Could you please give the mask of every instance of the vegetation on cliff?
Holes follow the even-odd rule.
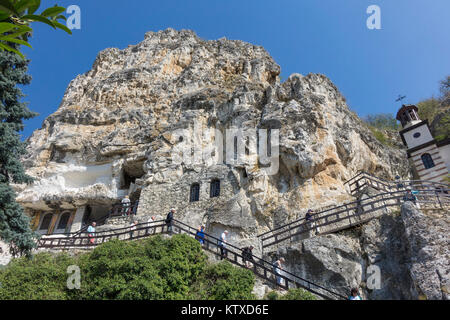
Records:
[[[30,259],[25,257],[13,260],[6,268],[0,271],[0,299],[80,299],[84,300],[99,299],[130,299],[134,300],[161,299],[254,299],[252,292],[254,284],[254,276],[251,271],[233,266],[228,262],[211,265],[207,263],[207,258],[197,241],[185,235],[176,235],[169,239],[163,239],[160,235],[142,241],[126,242],[114,240],[99,246],[91,252],[72,256],[61,254],[39,253]],[[73,274],[68,270],[68,266],[78,266],[80,270],[80,289],[69,289],[67,285]]]
[[[428,120],[432,134],[438,141],[444,140],[450,137],[450,76],[448,76],[440,82],[440,94],[437,98],[433,97],[422,101],[417,104],[419,116],[422,120]]]

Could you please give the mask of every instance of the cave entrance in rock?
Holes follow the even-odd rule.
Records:
[[[136,201],[139,199],[141,188],[136,182],[136,180],[144,176],[145,172],[143,168],[145,160],[144,159],[137,161],[128,161],[123,164],[121,171],[120,186],[120,190],[125,194],[129,195],[131,201]]]

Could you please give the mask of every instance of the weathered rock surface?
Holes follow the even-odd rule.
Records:
[[[142,42],[122,50],[110,48],[99,53],[90,71],[75,78],[69,85],[59,107],[28,140],[28,154],[24,161],[28,173],[38,179],[33,186],[17,186],[19,203],[31,211],[49,211],[63,208],[74,209],[86,205],[107,207],[127,194],[140,198],[137,220],[142,221],[152,215],[164,216],[172,206],[177,209],[176,217],[195,227],[206,223],[207,232],[217,236],[227,228],[230,232],[229,241],[240,246],[251,244],[255,246],[255,254],[260,254],[256,235],[303,215],[308,208],[319,208],[353,200],[343,183],[362,170],[390,180],[396,175],[408,178],[409,170],[404,151],[382,145],[356,115],[350,111],[341,93],[326,76],[318,74],[292,74],[283,84],[279,80],[280,67],[262,47],[240,41],[223,39],[207,41],[199,38],[192,31],[168,29],[160,32],[148,32]],[[300,244],[284,249],[292,271],[347,294],[348,288],[365,282],[367,264],[381,263],[385,289],[362,292],[365,297],[388,298],[407,298],[413,296],[412,282],[405,274],[404,240],[398,218],[391,217],[373,221],[361,228],[357,236],[343,233],[305,240]],[[205,148],[217,135],[199,136],[195,128],[218,129],[225,138],[227,129],[240,128],[247,133],[254,129],[279,129],[279,169],[272,175],[262,170],[263,164],[195,161],[174,162],[173,156],[186,141]],[[220,197],[210,197],[211,182],[220,179]],[[199,201],[190,202],[191,185],[199,183]],[[399,277],[405,284],[397,285]]]
[[[28,140],[28,155],[24,160],[30,174],[38,179],[32,187],[20,186],[18,199],[25,207],[42,210],[77,207],[86,204],[110,204],[135,189],[142,189],[140,212],[165,214],[172,205],[180,209],[180,216],[192,211],[196,221],[205,221],[210,217],[212,223],[229,225],[245,233],[266,229],[278,219],[280,223],[297,216],[298,210],[349,201],[343,183],[361,169],[388,178],[396,174],[407,177],[408,169],[404,167],[405,153],[380,144],[355,114],[349,110],[342,95],[329,79],[319,74],[293,74],[283,83],[279,83],[280,68],[263,48],[240,41],[223,39],[208,41],[198,38],[192,31],[167,29],[163,31],[147,33],[143,42],[121,50],[112,47],[99,53],[90,71],[77,77],[69,85],[60,106]],[[215,128],[223,132],[231,126],[248,130],[258,128],[279,129],[279,169],[275,175],[264,174],[253,165],[242,165],[195,163],[173,163],[172,156],[181,142],[175,139],[177,130],[185,129],[187,135],[192,134],[195,119],[202,129]],[[207,182],[214,176],[228,181],[223,186],[223,199],[215,201],[208,200],[189,206],[189,186],[193,181],[201,182],[201,192],[209,193]],[[222,211],[225,205],[245,222],[223,217]],[[126,183],[127,177],[134,180],[131,186]]]
[[[285,257],[288,271],[347,296],[351,287],[360,287],[363,299],[422,299],[445,300],[449,298],[450,265],[449,244],[449,224],[448,213],[425,214],[415,208],[411,202],[407,202],[401,206],[401,213],[397,211],[386,214],[361,226],[329,235],[307,239],[279,249],[268,255]]]
[[[450,219],[447,212],[443,212],[426,215],[416,208],[411,202],[407,202],[402,206],[401,215],[405,228],[407,239],[407,243],[411,258],[409,265],[409,270],[420,299],[445,300],[449,300],[450,296],[450,223]]]

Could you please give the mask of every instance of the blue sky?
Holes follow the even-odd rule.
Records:
[[[222,37],[241,40],[263,46],[281,67],[283,80],[293,73],[322,73],[329,77],[347,99],[348,106],[362,116],[373,113],[395,113],[400,104],[394,101],[399,94],[408,95],[404,102],[413,103],[438,94],[438,82],[450,73],[450,0],[329,0],[167,0],[163,1],[143,0],[120,1],[116,0],[42,0],[42,8],[57,4],[67,7],[75,3],[81,10],[81,30],[74,30],[71,36],[60,30],[56,31],[45,25],[35,24],[34,36],[31,40],[34,49],[25,48],[24,52],[31,61],[29,71],[33,78],[32,84],[23,88],[29,107],[41,115],[25,122],[24,138],[28,137],[34,130],[40,128],[44,119],[57,109],[67,86],[72,79],[90,69],[98,52],[108,47],[124,48],[143,40],[145,32],[162,30],[171,27],[175,29],[192,29],[203,39],[217,39]],[[369,30],[366,25],[368,5],[377,4],[381,9],[381,30]]]

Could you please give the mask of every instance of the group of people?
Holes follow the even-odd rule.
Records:
[[[137,200],[131,207],[131,200],[130,200],[128,195],[127,195],[122,199],[121,204],[121,216],[123,217],[132,215],[136,215],[139,202],[139,200]]]
[[[284,285],[284,278],[282,274],[285,260],[282,256],[272,263],[272,267],[276,278],[277,285]],[[253,253],[254,246],[250,245],[241,249],[242,253],[242,259],[244,266],[250,269],[255,262],[254,260]],[[226,230],[221,233],[218,243],[220,250],[220,258],[222,260],[227,258],[227,238],[230,231]],[[198,227],[195,238],[202,246],[205,242],[205,224]],[[167,215],[165,221],[169,232],[172,232],[175,209],[173,207]],[[93,222],[87,229],[88,236],[90,244],[95,244],[95,240],[96,222]],[[314,228],[313,210],[308,210],[304,219]],[[351,300],[362,300],[357,289],[353,288],[348,299]],[[130,238],[133,238],[133,232],[137,229],[138,221],[136,220],[130,224]],[[155,222],[155,216],[152,216],[148,221],[149,224]]]

